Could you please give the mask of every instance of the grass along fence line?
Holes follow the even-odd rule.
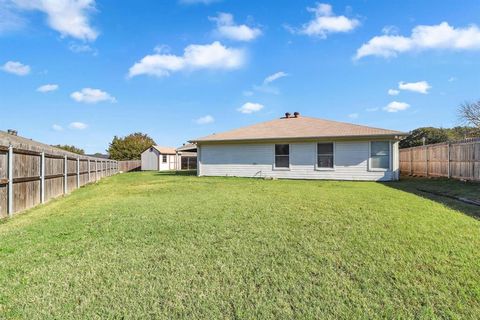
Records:
[[[114,175],[118,170],[116,161],[79,155],[10,134],[0,132],[0,218],[4,218],[20,212],[70,192],[88,183],[97,181],[104,177]]]
[[[203,177],[145,172],[118,175],[78,190],[70,195],[29,211],[0,225],[0,315],[7,319],[125,318],[212,319],[225,318],[276,319],[441,318],[474,319],[480,311],[480,222],[460,212],[402,189],[405,182],[378,183],[370,182],[273,180]]]

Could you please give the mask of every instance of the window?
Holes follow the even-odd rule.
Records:
[[[162,158],[162,162],[165,163],[167,162],[167,155],[163,155]]]
[[[390,167],[390,143],[387,141],[381,141],[377,142],[371,142],[370,153],[371,151],[370,158],[370,165],[371,169],[377,169],[388,170]]]
[[[333,169],[334,167],[334,144],[332,143],[318,143],[317,146],[317,168],[324,168]]]
[[[289,144],[276,144],[275,147],[275,167],[278,168],[289,168]]]

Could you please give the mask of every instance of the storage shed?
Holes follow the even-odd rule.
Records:
[[[177,160],[176,152],[175,148],[170,147],[156,146],[152,146],[147,149],[141,154],[141,170],[144,171],[158,171],[177,170]]]

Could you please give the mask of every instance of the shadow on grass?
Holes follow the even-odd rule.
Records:
[[[176,171],[173,170],[169,171],[165,171],[157,172],[156,175],[161,176],[196,176],[197,172],[196,170],[182,170]]]
[[[407,192],[441,203],[446,206],[453,209],[480,220],[480,206],[466,203],[459,200],[453,199],[453,197],[458,197],[478,201],[480,201],[480,183],[474,182],[465,182],[457,180],[441,178],[436,179],[432,179],[409,177],[402,177],[400,181],[382,183],[386,186]]]

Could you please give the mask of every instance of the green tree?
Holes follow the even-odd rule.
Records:
[[[52,147],[54,147],[67,151],[78,154],[83,155],[85,154],[85,151],[83,149],[75,147],[76,146],[70,145],[52,145]]]
[[[468,138],[480,137],[480,128],[471,127],[465,126],[459,126],[451,128],[446,128],[424,127],[418,128],[410,132],[409,136],[400,142],[400,148],[405,148],[419,146],[423,145],[423,139],[425,136],[425,144],[431,144],[444,142],[451,141],[455,141],[462,140]]]
[[[124,137],[120,137],[114,136],[113,140],[109,145],[107,152],[109,153],[111,159],[118,160],[137,160],[141,158],[141,153],[151,146],[156,144],[154,140],[146,134],[137,132],[131,134]]]
[[[405,148],[418,146],[423,145],[423,138],[425,138],[425,144],[432,144],[436,143],[445,142],[449,140],[448,131],[447,129],[431,127],[422,127],[414,130],[410,132],[409,136],[400,142],[400,148]]]

